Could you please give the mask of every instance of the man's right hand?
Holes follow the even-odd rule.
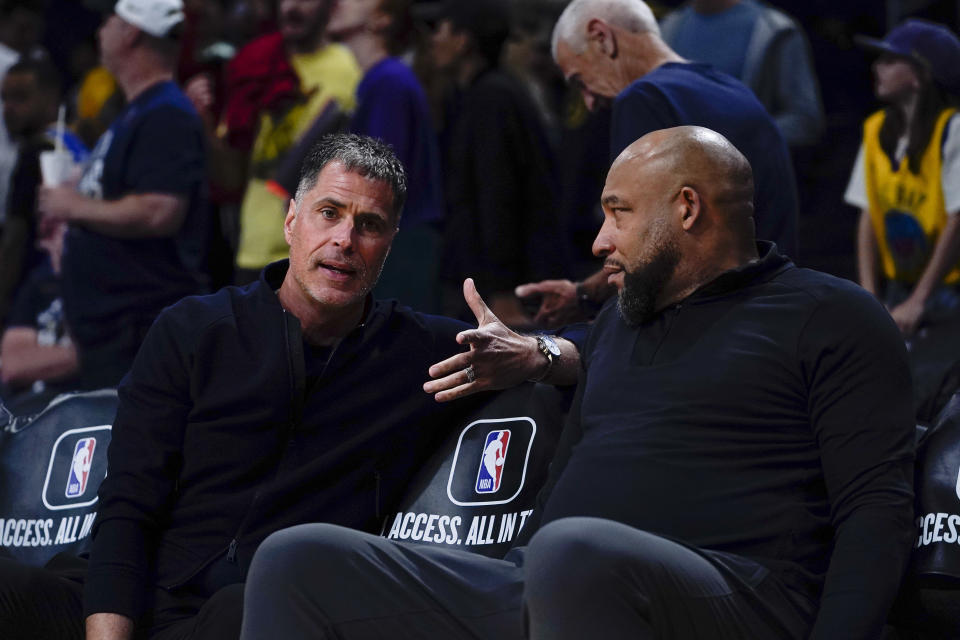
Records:
[[[133,637],[134,623],[130,618],[115,613],[95,613],[86,618],[86,640],[129,640]]]
[[[536,338],[516,333],[503,323],[489,308],[479,294],[472,279],[467,277],[463,286],[464,298],[477,320],[477,329],[462,331],[455,338],[460,345],[469,345],[469,351],[459,353],[431,366],[428,371],[432,379],[423,385],[424,391],[433,395],[438,402],[446,402],[482,391],[504,389],[514,386],[536,375],[546,365],[546,359],[539,351]],[[466,374],[469,367],[473,376]]]
[[[587,319],[584,315],[578,304],[576,284],[569,280],[546,280],[541,282],[524,284],[516,287],[515,293],[518,298],[524,298],[538,295],[542,297],[540,306],[534,318],[535,325],[550,328],[555,328]]]

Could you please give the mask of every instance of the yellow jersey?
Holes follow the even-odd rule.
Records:
[[[291,64],[299,77],[303,94],[302,100],[292,105],[283,113],[265,113],[261,115],[258,131],[251,154],[248,172],[249,177],[240,212],[240,237],[236,262],[239,267],[247,269],[260,269],[268,263],[288,257],[288,247],[284,239],[283,226],[288,201],[268,189],[267,182],[273,175],[285,152],[292,148],[326,106],[329,100],[336,100],[343,111],[351,111],[355,105],[355,91],[362,74],[352,53],[342,45],[330,44],[312,53],[291,56]]]
[[[883,273],[886,278],[907,283],[915,283],[921,276],[931,257],[935,246],[947,222],[947,216],[941,179],[943,134],[947,123],[956,110],[951,108],[940,112],[928,145],[921,159],[919,173],[911,173],[906,157],[897,164],[881,148],[879,135],[885,116],[883,111],[872,114],[864,123],[864,149],[865,183],[871,223],[876,236]],[[943,279],[946,284],[960,282],[960,267],[954,266]]]

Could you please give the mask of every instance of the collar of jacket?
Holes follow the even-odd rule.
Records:
[[[759,259],[722,273],[711,281],[703,285],[688,297],[684,302],[695,302],[728,294],[755,282],[768,280],[783,270],[794,267],[792,261],[778,252],[775,244],[767,241],[756,241]]]

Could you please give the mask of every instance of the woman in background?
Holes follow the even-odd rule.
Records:
[[[876,97],[887,105],[864,122],[863,139],[845,196],[846,202],[861,209],[857,238],[857,260],[860,285],[883,300],[903,334],[912,335],[922,323],[933,323],[960,311],[960,215],[960,118],[956,114],[954,93],[960,88],[960,40],[943,25],[909,19],[892,30],[883,40],[861,37],[858,44],[880,55],[873,65]],[[885,282],[881,288],[880,272]]]

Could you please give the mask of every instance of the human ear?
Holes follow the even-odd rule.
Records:
[[[142,38],[146,38],[146,33],[136,27],[125,22],[123,22],[122,40],[127,48],[131,48]]]
[[[587,22],[587,40],[588,44],[605,57],[611,58],[616,58],[617,54],[617,46],[615,34],[609,25],[602,20],[595,18]]]
[[[699,218],[702,206],[702,201],[699,193],[693,187],[687,186],[683,186],[678,195],[678,199],[680,211],[680,220],[681,226],[684,231],[690,231],[696,223]]]
[[[287,212],[284,223],[284,234],[285,240],[289,246],[290,245],[294,229],[293,226],[295,224],[297,215],[296,208],[296,200],[291,199],[289,203]]]

